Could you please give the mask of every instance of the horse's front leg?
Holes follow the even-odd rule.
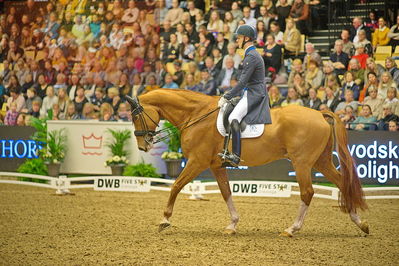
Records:
[[[169,220],[172,215],[173,209],[175,202],[177,196],[183,187],[191,181],[197,176],[205,169],[198,164],[194,164],[192,160],[188,160],[187,164],[181,173],[172,186],[167,205],[166,209],[164,212],[164,216],[159,226],[159,233],[170,226],[170,222]]]
[[[219,188],[226,203],[231,217],[231,223],[226,227],[225,232],[228,234],[235,234],[236,232],[236,226],[239,220],[239,216],[234,206],[233,202],[226,169],[222,168],[212,168],[211,170],[216,179],[218,183]]]

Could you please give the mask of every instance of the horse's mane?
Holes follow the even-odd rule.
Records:
[[[207,95],[202,93],[196,92],[190,90],[178,89],[156,89],[144,94],[139,97],[140,101],[143,101],[143,103],[147,103],[155,104],[160,101],[171,100],[169,97],[172,97],[176,101],[183,103],[188,103],[188,102],[192,103],[201,104],[209,103],[215,97]]]

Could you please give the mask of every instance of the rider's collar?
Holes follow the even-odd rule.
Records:
[[[256,49],[255,46],[252,45],[248,47],[245,49],[245,56],[251,51]]]

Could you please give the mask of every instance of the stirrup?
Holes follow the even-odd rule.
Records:
[[[222,167],[238,167],[241,161],[240,157],[233,153],[228,153],[224,158],[224,162],[222,163]]]
[[[227,156],[230,154],[228,150],[226,149],[225,149],[220,153],[218,153],[218,156],[223,160],[221,161],[226,161]]]

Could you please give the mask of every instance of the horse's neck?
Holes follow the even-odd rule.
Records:
[[[167,91],[159,91],[153,99],[151,99],[151,104],[158,107],[161,118],[163,118],[169,121],[176,126],[188,121],[193,118],[200,116],[204,111],[208,109],[209,103],[204,97],[197,94],[194,94],[187,91],[175,91],[169,90]]]

